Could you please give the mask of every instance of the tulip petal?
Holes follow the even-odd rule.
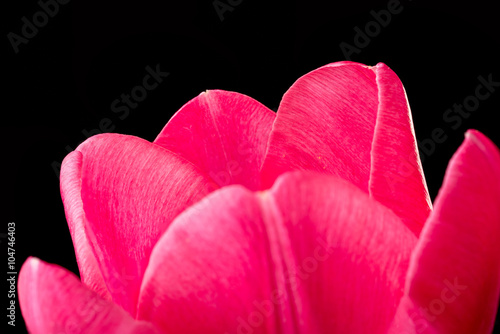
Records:
[[[253,311],[255,306],[251,303],[269,299],[271,290],[273,270],[269,265],[269,251],[259,206],[254,194],[240,185],[232,185],[216,191],[208,196],[199,203],[189,208],[175,220],[159,241],[152,252],[149,264],[145,273],[138,304],[138,312],[136,318],[152,322],[165,333],[194,333],[213,334],[247,332],[251,325],[245,316]],[[277,333],[277,325],[256,314],[256,318],[250,321],[259,325],[253,333]]]
[[[270,191],[254,194],[240,186],[229,186],[216,191],[180,215],[160,239],[153,252],[145,274],[138,305],[137,319],[150,321],[165,332],[198,333],[362,333],[369,331],[386,330],[391,321],[403,291],[404,281],[411,250],[416,242],[415,236],[396,215],[351,184],[333,176],[297,172],[281,176]]]
[[[483,135],[476,131],[468,131],[464,142],[450,161],[442,187],[436,199],[434,208],[423,230],[413,255],[408,273],[404,296],[393,324],[392,333],[471,333],[484,334],[492,332],[500,295],[500,151]]]
[[[157,137],[155,143],[178,154],[194,164],[213,179],[220,187],[232,184],[241,184],[252,190],[259,190],[260,170],[264,158],[271,126],[275,118],[275,113],[250,97],[238,93],[219,90],[211,90],[202,93],[182,107],[172,118]]]
[[[114,301],[131,314],[135,314],[135,308],[141,282],[153,246],[175,217],[187,207],[198,201],[211,191],[218,187],[192,164],[161,147],[136,137],[112,134],[107,134],[92,137],[77,148],[83,156],[81,170],[82,185],[81,196],[87,222],[86,231],[107,287]]]
[[[74,246],[76,258],[78,264],[81,280],[87,286],[104,298],[110,300],[111,298],[103,279],[102,275],[90,244],[85,232],[87,222],[81,198],[81,174],[82,154],[78,151],[73,151],[65,157],[62,164],[60,176],[60,181],[61,195],[65,210],[68,225]]]
[[[303,308],[308,307],[311,322],[317,325],[317,333],[382,333],[388,328],[403,292],[405,275],[408,267],[411,252],[417,241],[415,236],[393,212],[350,183],[332,176],[296,172],[279,177],[271,191],[275,202],[274,206],[279,209],[282,222],[288,232],[286,237],[293,246],[294,265],[290,265],[292,277],[296,277],[297,285],[295,300],[305,301]],[[304,333],[310,333],[309,328],[304,328]]]
[[[269,187],[279,175],[287,171],[296,170],[310,170],[338,176],[352,183],[393,210],[417,236],[430,210],[430,202],[419,159],[410,113],[403,86],[395,74],[386,65],[382,64],[372,67],[352,62],[339,62],[324,66],[305,75],[297,80],[285,94],[280,104],[270,137],[268,151],[262,168],[262,180],[264,187]],[[413,208],[408,209],[407,201],[411,201]]]
[[[152,324],[135,320],[121,308],[109,301],[103,299],[99,295],[82,284],[74,274],[56,265],[46,263],[36,258],[30,257],[22,266],[19,277],[19,297],[21,310],[28,330],[31,334],[62,333],[125,333],[134,334],[159,333]]]
[[[299,78],[284,95],[278,110],[263,168],[263,177],[264,185],[271,186],[279,175],[292,170],[312,170],[336,175],[349,181],[368,193],[370,165],[370,153],[378,104],[376,74],[367,66],[351,62],[340,62],[327,65],[313,71]]]
[[[374,69],[377,77],[378,93],[379,102],[374,136],[371,151],[371,164],[369,188],[369,192],[373,197],[396,213],[414,233],[418,236],[431,210],[432,206],[419,156],[412,122],[411,113],[403,86],[396,74],[383,63],[379,63]]]

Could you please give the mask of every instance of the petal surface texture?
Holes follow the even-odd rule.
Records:
[[[106,299],[112,299],[105,284],[93,251],[85,232],[86,224],[86,218],[81,197],[81,174],[82,154],[78,151],[73,151],[65,157],[62,164],[60,176],[60,185],[61,195],[65,210],[66,217],[73,243],[76,257],[82,282],[90,288]]]
[[[213,182],[192,164],[163,148],[136,137],[111,134],[105,134],[92,137],[76,149],[82,154],[81,169],[81,197],[86,219],[85,233],[90,242],[112,300],[133,315],[141,282],[153,247],[175,217],[190,205],[198,201],[217,187]]]
[[[403,292],[405,274],[416,238],[394,213],[351,184],[337,177],[308,172],[294,172],[281,176],[271,190],[255,193],[236,185],[217,190],[179,216],[161,238],[153,251],[144,279],[139,300],[137,319],[150,321],[165,332],[206,333],[365,333],[369,330],[374,332],[387,330]]]
[[[474,130],[469,130],[466,134],[466,139],[450,161],[442,187],[435,201],[435,207],[427,222],[411,260],[404,296],[395,319],[392,333],[446,333],[462,334],[471,333],[484,334],[492,332],[500,295],[500,153],[493,143],[482,134]]]
[[[274,112],[248,96],[238,93],[219,90],[210,90],[201,94],[187,103],[176,113],[157,137],[155,143],[178,154],[194,164],[213,179],[220,187],[232,184],[241,184],[252,190],[260,189],[260,179],[259,175],[266,151],[268,139],[275,116]]]
[[[36,258],[31,257],[24,263],[19,276],[19,296],[21,310],[29,332],[33,334],[62,333],[93,333],[156,334],[160,333],[149,323],[134,320],[130,315],[117,305],[100,297],[99,295],[82,284],[74,274],[56,265],[46,263]]]
[[[413,232],[418,235],[431,209],[431,204],[419,158],[411,118],[411,114],[404,89],[397,75],[385,65],[381,63],[373,67],[351,62],[339,62],[324,66],[305,75],[297,80],[285,94],[279,107],[271,135],[268,150],[262,171],[262,180],[264,188],[271,186],[277,177],[286,171],[297,170],[313,170],[318,172],[336,175],[352,183],[394,211]]]

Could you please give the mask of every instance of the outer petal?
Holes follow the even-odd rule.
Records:
[[[155,143],[172,151],[187,159],[208,175],[220,186],[232,184],[241,184],[252,190],[258,189],[260,179],[259,174],[266,150],[268,139],[272,124],[275,118],[275,113],[250,97],[237,93],[219,90],[205,91],[190,101],[179,110],[168,123],[156,139]]]
[[[403,86],[397,75],[384,64],[380,63],[374,67],[377,79],[379,101],[373,141],[371,151],[371,165],[369,187],[369,193],[380,202],[394,211],[407,225],[414,233],[419,234],[429,214],[432,207],[419,157],[413,126],[410,109]]]
[[[500,295],[500,152],[485,136],[476,131],[468,131],[464,142],[450,162],[443,184],[435,203],[435,207],[426,224],[414,253],[408,275],[405,296],[402,301],[395,319],[392,333],[478,333],[491,333],[494,323]]]
[[[271,136],[268,152],[263,168],[263,177],[264,185],[269,186],[285,171],[300,169],[312,170],[337,175],[351,182],[368,193],[370,165],[370,154],[376,120],[378,104],[378,93],[375,72],[367,66],[351,62],[340,62],[327,65],[313,71],[299,78],[284,95],[279,107],[277,116]]]
[[[417,239],[393,213],[352,185],[335,177],[306,173],[296,173],[282,176],[270,191],[254,194],[239,186],[226,187],[215,192],[179,216],[154,248],[141,289],[137,318],[153,322],[165,332],[208,333],[361,333],[387,330],[403,291],[404,279],[411,250]]]
[[[384,63],[373,67],[351,62],[340,62],[324,66],[299,78],[285,94],[280,105],[270,138],[268,152],[263,166],[262,177],[264,187],[270,186],[279,175],[286,171],[295,170],[311,170],[336,175],[351,182],[383,203],[391,209],[418,235],[430,210],[430,201],[421,169],[409,108],[403,86],[395,74]],[[410,200],[413,208],[409,210],[407,204]]]
[[[88,239],[85,230],[87,223],[81,197],[81,174],[82,154],[78,151],[74,151],[67,155],[62,164],[60,179],[61,194],[64,205],[67,220],[75,251],[76,258],[78,265],[82,282],[104,298],[109,300],[111,297],[104,282],[99,267]]]
[[[171,222],[181,211],[202,198],[217,186],[213,183],[189,162],[154,144],[135,137],[110,134],[92,137],[77,148],[83,157],[81,167],[81,197],[87,221],[85,229],[108,289],[114,301],[131,314],[135,314],[135,307],[143,274],[146,268],[152,248]]]
[[[273,269],[269,251],[269,246],[257,199],[250,191],[239,185],[233,185],[214,192],[179,216],[161,238],[151,254],[150,262],[145,274],[138,305],[138,312],[136,318],[152,322],[165,333],[219,334],[226,333],[278,333],[278,324],[257,314],[248,322],[247,316],[263,303],[269,299],[273,288]],[[253,323],[258,325],[253,332]]]
[[[36,258],[28,258],[21,269],[19,279],[19,294],[21,310],[29,332],[34,334],[61,333],[152,333],[159,333],[151,324],[141,321],[136,321],[122,309],[111,302],[104,300],[97,294],[83,285],[76,276],[61,267],[43,262]]]
[[[291,260],[286,264],[289,274],[298,283],[295,290],[292,278],[289,288],[294,295],[294,303],[298,309],[296,321],[301,320],[301,308],[308,308],[308,316],[317,327],[319,333],[381,333],[386,330],[392,319],[403,291],[405,274],[407,270],[411,252],[416,242],[414,234],[389,210],[348,182],[329,176],[320,176],[294,172],[278,179],[271,192],[274,203],[269,200],[267,207],[276,207],[275,220],[280,220],[286,231],[283,235],[284,252],[291,252]],[[303,333],[310,333],[309,328],[302,324]]]

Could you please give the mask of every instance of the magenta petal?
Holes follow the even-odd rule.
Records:
[[[398,311],[391,333],[475,333],[480,334],[492,333],[500,295],[500,152],[485,136],[476,131],[468,131],[464,142],[450,161],[442,187],[435,202],[435,207],[424,228],[412,258],[407,278],[406,292]]]
[[[81,196],[87,222],[85,229],[108,289],[113,300],[131,314],[135,314],[136,303],[143,274],[146,268],[152,248],[174,218],[187,207],[196,202],[217,187],[192,164],[159,146],[135,137],[109,134],[92,137],[76,149],[82,154],[81,173],[82,183]]]
[[[253,193],[239,185],[232,185],[214,192],[197,204],[188,209],[175,220],[156,245],[151,255],[150,262],[145,274],[138,306],[137,319],[146,320],[152,322],[165,333],[231,333],[246,332],[253,326],[248,323],[247,316],[257,307],[253,304],[268,300],[273,286],[273,270],[265,228],[260,213],[258,202]],[[257,315],[250,322],[257,322],[258,326],[253,333],[279,333],[275,318],[269,319]]]
[[[377,77],[378,93],[379,102],[374,136],[371,151],[371,164],[369,188],[369,193],[380,202],[394,211],[415,234],[419,235],[432,207],[418,153],[409,105],[406,96],[403,85],[395,73],[384,64],[380,63],[374,68]]]
[[[284,237],[293,254],[286,266],[291,277],[289,288],[293,292],[293,282],[296,281],[295,304],[300,311],[300,306],[309,309],[310,322],[316,325],[318,333],[381,333],[385,331],[393,318],[400,298],[403,294],[404,280],[412,250],[417,241],[414,235],[394,213],[348,182],[332,176],[295,172],[281,176],[271,190],[274,199],[268,205],[279,210],[283,225],[287,232]],[[303,333],[309,333],[308,328],[304,327]]]
[[[273,129],[265,162],[263,168],[263,181],[265,186],[271,186],[278,176],[287,171],[296,170],[311,170],[336,175],[351,182],[368,193],[370,165],[370,153],[377,113],[378,104],[376,75],[368,66],[351,62],[340,62],[321,67],[299,78],[284,95],[279,107]]]
[[[81,174],[82,154],[78,151],[74,151],[67,155],[62,164],[60,179],[61,194],[65,210],[67,220],[70,232],[73,242],[77,261],[82,282],[100,295],[106,299],[112,299],[103,280],[103,278],[89,241],[86,235],[85,230],[87,223],[81,198]]]
[[[121,308],[111,302],[104,300],[97,294],[83,285],[74,274],[56,265],[46,263],[36,258],[31,257],[24,263],[19,276],[19,297],[21,310],[28,330],[31,334],[64,333],[123,333],[134,334],[159,333],[150,323],[135,320]]]
[[[259,175],[266,151],[268,139],[272,124],[275,118],[275,113],[250,97],[238,93],[219,90],[211,90],[202,93],[183,106],[173,117],[157,137],[155,143],[178,154],[194,164],[213,179],[220,186],[225,186],[231,184],[241,184],[252,190],[259,190]]]
[[[340,62],[324,66],[305,75],[297,80],[283,97],[271,133],[268,151],[262,170],[262,180],[264,187],[270,187],[277,177],[286,171],[297,170],[309,170],[335,175],[347,180],[382,202],[391,209],[418,235],[430,210],[430,201],[425,184],[417,150],[410,113],[403,87],[396,75],[384,63],[373,67],[351,62]],[[408,209],[408,201],[412,202],[413,208]]]
[[[403,291],[404,279],[411,250],[416,241],[415,235],[393,213],[354,186],[335,177],[306,173],[295,173],[282,176],[270,191],[254,194],[239,186],[231,186],[218,190],[180,215],[161,238],[152,253],[141,290],[137,318],[150,321],[165,332],[182,333],[365,333],[369,331],[385,330],[391,321]]]

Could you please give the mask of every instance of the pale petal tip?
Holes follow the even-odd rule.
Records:
[[[493,168],[500,172],[500,150],[489,138],[479,131],[474,129],[470,129],[466,131],[464,143],[461,145],[466,145],[468,141],[473,145],[478,148],[487,159]]]
[[[219,94],[227,93],[229,92],[219,89],[205,89],[205,90],[201,92],[198,96],[199,97],[206,97],[213,96]],[[230,92],[228,93],[233,93],[234,92]]]
[[[489,138],[479,131],[474,129],[470,129],[466,131],[465,136],[465,141],[470,141],[473,143],[485,153],[489,153],[490,154],[494,152],[499,153],[500,153],[497,146],[492,142]]]
[[[33,271],[36,271],[38,268],[41,262],[41,260],[39,258],[35,257],[29,257],[28,259],[30,262],[31,267]]]
[[[371,67],[375,67],[377,69],[385,68],[389,68],[386,64],[382,62],[378,62],[375,66],[371,66]]]
[[[481,133],[478,130],[474,129],[468,129],[465,134],[465,138],[470,138],[472,136],[476,136]]]
[[[40,265],[40,264],[42,261],[38,258],[33,256],[29,256],[24,263],[22,267],[30,268],[28,269],[31,271],[36,271]]]

